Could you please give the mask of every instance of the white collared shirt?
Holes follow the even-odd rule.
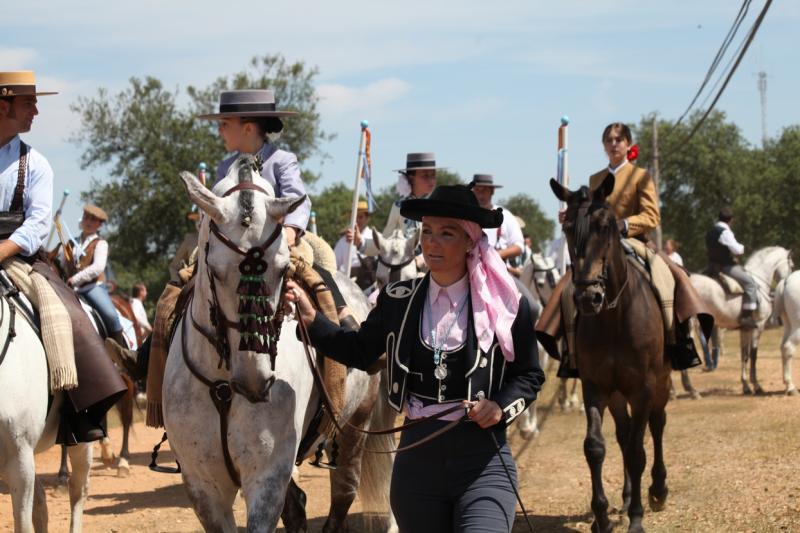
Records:
[[[626,158],[625,160],[616,167],[612,168],[609,164],[608,169],[608,171],[615,175],[616,175],[618,171],[628,164],[628,162]]]
[[[737,241],[730,227],[726,222],[718,221],[715,225],[723,230],[717,242],[726,246],[734,256],[739,256],[744,254],[744,246]]]
[[[344,235],[337,242],[334,248],[334,252],[336,259],[338,271],[346,272],[346,265],[348,244],[352,248],[351,263],[351,268],[362,266],[359,257],[365,255],[356,249],[356,248],[352,243],[348,243]],[[372,230],[368,225],[362,230],[360,230],[362,242],[362,251],[363,251],[365,241],[373,239]]]
[[[53,185],[53,171],[45,157],[29,146],[22,208],[25,214],[25,222],[8,238],[22,248],[22,255],[29,256],[35,254],[42,246],[48,237],[51,225]],[[9,211],[18,179],[20,147],[21,140],[18,134],[8,143],[0,148],[0,211]]]
[[[484,228],[483,231],[487,236],[489,245],[498,250],[503,250],[514,245],[519,246],[520,250],[524,250],[524,240],[522,232],[518,222],[516,218],[508,209],[501,207],[503,214],[503,220],[502,225],[498,228]],[[496,209],[498,206],[493,205],[491,209]]]

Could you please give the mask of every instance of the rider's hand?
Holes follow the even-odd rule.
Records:
[[[66,284],[70,287],[74,287],[74,279],[75,278],[71,277],[67,279]]]
[[[304,324],[309,325],[313,322],[316,316],[316,311],[310,301],[305,291],[295,282],[289,279],[286,283],[286,302],[295,302],[297,309],[299,318],[303,321]]]
[[[356,248],[360,248],[362,244],[362,239],[360,230],[356,225],[355,234],[352,228],[348,228],[345,232],[345,238],[348,243],[355,243]]]
[[[475,403],[464,401],[465,405],[472,406],[468,413],[469,419],[476,423],[482,428],[486,429],[495,425],[502,419],[502,411],[499,405],[494,401],[486,399],[482,399]]]

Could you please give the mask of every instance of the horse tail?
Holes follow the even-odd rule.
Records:
[[[365,450],[362,460],[362,473],[359,488],[359,493],[365,510],[382,512],[390,508],[389,501],[389,489],[393,465],[393,454],[375,453]],[[381,376],[377,400],[370,416],[368,428],[379,429],[393,427],[397,412],[389,405],[386,393],[386,370],[380,372]],[[369,435],[365,442],[364,447],[369,450],[392,450],[396,447],[393,435]]]
[[[774,293],[773,311],[772,315],[775,317],[780,318],[785,312],[784,294],[785,294],[787,278],[779,281],[779,282],[775,288]]]
[[[125,393],[116,404],[122,425],[129,427],[133,424],[133,414],[134,396],[135,392],[134,388],[134,384],[131,378],[124,374],[120,374],[127,387],[127,391]]]

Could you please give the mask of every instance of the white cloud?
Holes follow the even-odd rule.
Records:
[[[326,116],[334,116],[351,115],[360,113],[365,116],[379,112],[388,104],[401,98],[410,92],[412,86],[403,80],[395,78],[386,78],[371,83],[362,87],[354,87],[338,84],[328,84],[320,85],[317,90],[321,100],[321,113]]]
[[[31,64],[37,55],[36,51],[30,48],[22,48],[0,47],[0,65],[2,65],[4,70],[30,70]]]

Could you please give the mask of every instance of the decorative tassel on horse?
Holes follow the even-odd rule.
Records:
[[[271,347],[276,341],[273,327],[271,323],[274,313],[269,300],[270,291],[265,282],[264,275],[267,269],[267,264],[263,259],[264,250],[257,248],[250,248],[239,265],[239,269],[241,276],[237,291],[239,302],[238,306],[240,339],[239,350],[248,350],[264,353],[269,351]]]

